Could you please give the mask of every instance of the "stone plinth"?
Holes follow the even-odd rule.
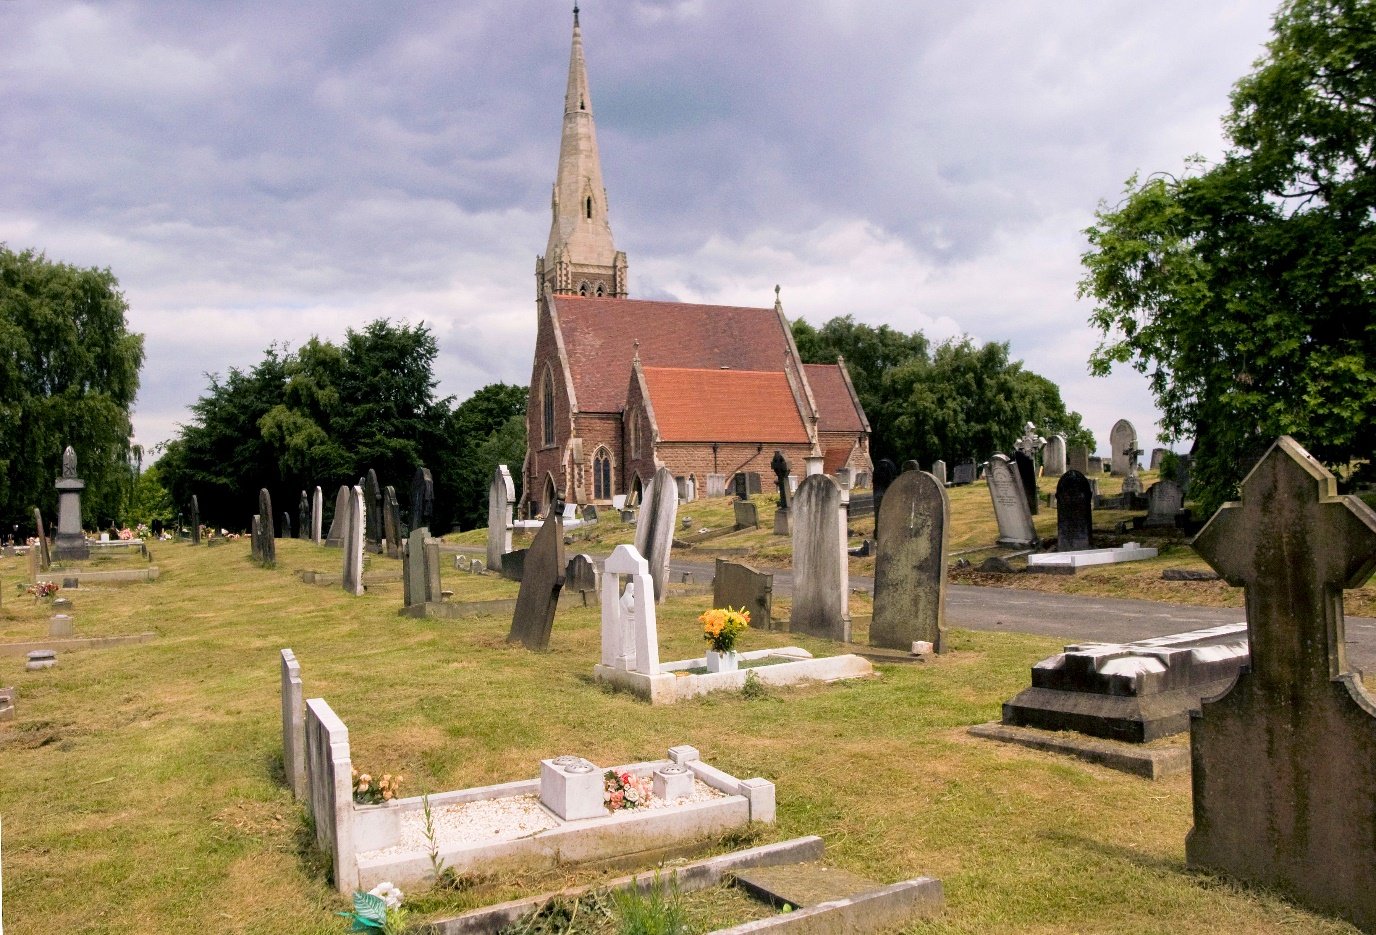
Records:
[[[78,479],[64,477],[57,480],[55,485],[59,495],[58,528],[55,541],[54,556],[59,561],[82,560],[89,558],[90,550],[81,527],[81,494],[85,486],[84,481]]]

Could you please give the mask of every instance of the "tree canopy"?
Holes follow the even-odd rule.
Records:
[[[292,514],[300,491],[322,486],[328,512],[339,484],[355,484],[371,467],[382,485],[394,486],[405,511],[415,468],[429,466],[437,486],[433,529],[445,530],[471,513],[470,499],[480,498],[464,485],[475,452],[515,414],[523,417],[525,390],[500,384],[480,390],[471,401],[451,410],[452,398],[436,399],[433,366],[439,348],[426,325],[398,325],[380,319],[357,331],[349,329],[341,346],[314,336],[295,351],[273,344],[248,372],[232,368],[223,380],[211,374],[208,389],[192,407],[193,418],[166,447],[158,465],[160,478],[183,511],[195,493],[204,523],[241,529],[256,509],[258,489],[268,487],[280,509]],[[501,451],[519,464],[524,455],[524,435],[518,452]]]
[[[62,453],[69,444],[77,454],[79,474],[87,485],[81,501],[87,526],[118,517],[134,479],[129,467],[131,425],[130,410],[137,393],[144,354],[142,335],[127,331],[127,304],[110,269],[80,268],[50,260],[31,249],[16,253],[0,242],[0,523],[6,532],[15,524],[26,530],[32,526],[32,509],[39,506],[53,523],[57,500],[53,482],[61,472]]]
[[[1207,509],[1229,498],[1259,452],[1275,435],[1292,434],[1342,478],[1350,479],[1352,462],[1376,451],[1376,177],[1376,5],[1362,0],[1289,0],[1278,10],[1265,57],[1235,87],[1224,124],[1231,146],[1221,161],[1211,167],[1195,156],[1180,176],[1131,177],[1119,205],[1099,205],[1079,292],[1097,303],[1090,320],[1105,336],[1090,361],[1097,374],[1126,363],[1148,376],[1169,437],[1195,436],[1195,495]]]
[[[805,363],[831,363],[844,356],[852,381],[872,427],[871,451],[874,459],[890,458],[899,463],[912,457],[927,465],[939,458],[950,464],[967,459],[981,461],[997,452],[1010,450],[1028,420],[1035,423],[1042,435],[1065,434],[1069,443],[1094,447],[1094,437],[1083,426],[1080,414],[1066,409],[1056,385],[1009,359],[1008,344],[991,342],[979,347],[968,338],[946,341],[934,349],[921,333],[904,334],[885,325],[871,327],[846,316],[834,318],[817,329],[800,319],[791,324],[795,340]]]

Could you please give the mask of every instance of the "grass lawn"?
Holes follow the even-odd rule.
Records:
[[[596,609],[561,612],[548,654],[507,646],[507,618],[444,621],[401,618],[401,584],[384,582],[358,598],[298,580],[295,569],[335,570],[341,554],[298,541],[279,541],[276,569],[255,568],[242,540],[219,546],[153,545],[162,576],[155,583],[71,591],[79,636],[156,630],[155,643],[62,655],[57,669],[28,674],[21,656],[0,656],[0,685],[18,686],[17,720],[0,724],[0,810],[4,820],[4,916],[14,933],[339,933],[345,901],[333,892],[300,808],[282,785],[277,651],[291,646],[301,662],[307,697],[324,696],[349,726],[354,763],[364,770],[405,774],[405,795],[534,777],[539,757],[576,752],[604,765],[660,757],[672,744],[693,743],[708,761],[742,777],[761,775],[777,782],[779,822],[741,840],[768,841],[820,833],[833,863],[886,882],[927,874],[943,880],[948,906],[941,918],[904,929],[913,933],[1066,932],[1197,933],[1355,931],[1296,908],[1280,898],[1184,870],[1184,837],[1191,824],[1188,777],[1153,783],[1089,765],[969,738],[966,726],[998,717],[1000,703],[1027,684],[1029,665],[1060,647],[1052,638],[953,631],[952,651],[928,665],[880,666],[876,679],[768,693],[750,701],[732,692],[659,708],[604,690],[590,679],[600,646]],[[458,891],[408,895],[419,918],[599,878],[594,871],[570,871],[467,881]],[[42,637],[51,608],[17,592],[27,560],[0,558],[0,642]],[[700,653],[702,598],[673,598],[660,615],[661,659]],[[496,580],[449,570],[443,580],[459,600],[499,596]],[[822,653],[827,644],[792,634],[750,631],[746,649],[795,643]],[[724,923],[720,906],[699,916],[703,925]],[[708,521],[710,503],[682,511]],[[396,565],[373,556],[374,570]]]

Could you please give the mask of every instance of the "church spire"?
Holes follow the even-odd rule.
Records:
[[[575,3],[571,50],[558,169],[551,202],[552,222],[545,255],[537,263],[538,290],[548,284],[554,292],[625,297],[626,293],[626,256],[616,250],[609,222],[606,191],[603,183],[577,5]]]

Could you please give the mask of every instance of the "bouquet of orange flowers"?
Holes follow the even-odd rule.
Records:
[[[744,608],[738,610],[728,607],[706,611],[698,617],[704,628],[704,639],[711,644],[711,649],[717,652],[730,652],[734,650],[736,642],[740,634],[749,627],[750,615]]]

